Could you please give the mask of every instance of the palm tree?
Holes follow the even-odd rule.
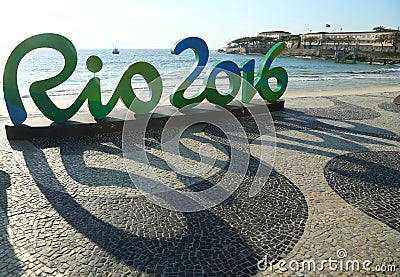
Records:
[[[398,46],[397,46],[400,42],[400,31],[396,31],[392,33],[385,36],[385,42],[389,43],[390,44],[394,47],[394,51],[395,53],[398,48]]]
[[[331,39],[333,38],[328,37],[323,37],[321,40],[321,48],[324,43],[325,45],[325,51],[328,47],[328,43],[333,40]]]
[[[300,35],[293,35],[291,36],[292,40],[296,43],[296,48],[300,48],[301,43],[301,39]]]
[[[312,43],[318,41],[318,37],[314,36],[306,36],[304,39],[304,41],[309,43],[309,46],[308,46],[310,50],[312,47]]]
[[[271,48],[271,45],[274,40],[275,42],[275,39],[271,37],[258,37],[261,38],[261,41],[264,45],[264,47],[267,47],[267,43],[269,44],[268,48]]]
[[[347,50],[349,49],[351,42],[355,41],[354,40],[354,37],[348,36],[345,37],[341,40],[345,43],[347,43]]]
[[[337,37],[337,41],[338,45],[336,46],[340,47],[341,44],[345,42],[345,39],[343,37],[339,37],[338,39]]]
[[[285,36],[284,41],[291,42],[291,47],[292,49],[294,44],[295,46],[295,48],[300,48],[300,44],[301,40],[299,35],[291,35],[286,37]]]
[[[232,41],[227,44],[230,45],[238,45],[240,47],[248,46],[250,44],[255,41],[255,37],[241,37],[243,38],[239,38]]]
[[[328,47],[328,44],[332,41],[334,40],[330,37],[328,37],[324,39],[325,45],[325,49],[329,48]]]
[[[331,42],[332,40],[333,43],[334,48],[335,46],[335,50],[337,50],[339,43],[339,38],[338,38],[332,37],[334,38],[329,38]]]
[[[376,38],[376,42],[380,43],[381,45],[381,52],[383,52],[384,46],[384,44],[387,40],[387,35],[380,35]]]
[[[378,27],[374,27],[373,30],[376,32],[381,32],[388,31],[392,30],[392,29],[384,27],[385,26],[376,26]]]

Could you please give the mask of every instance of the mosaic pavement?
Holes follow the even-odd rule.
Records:
[[[397,108],[392,102],[397,93],[291,99],[287,101],[285,111],[274,113],[277,141],[276,158],[273,172],[259,194],[252,198],[248,196],[249,187],[260,162],[256,148],[260,140],[267,139],[258,130],[251,118],[241,119],[251,145],[252,154],[246,176],[236,192],[221,204],[202,212],[186,213],[167,210],[150,202],[139,193],[126,170],[121,151],[121,136],[117,134],[83,138],[8,142],[2,132],[0,179],[0,276],[194,276],[311,276],[315,275],[350,276],[395,276],[400,269],[399,191],[400,169],[400,119]],[[182,141],[185,160],[199,160],[195,150],[204,143],[212,143],[217,149],[217,163],[205,178],[189,178],[176,173],[163,161],[158,130],[148,133],[146,143],[150,162],[165,179],[179,189],[197,191],[212,186],[222,179],[229,165],[230,147],[226,137],[218,128],[205,124],[187,130]],[[371,261],[370,271],[353,268],[290,269],[287,264],[297,265],[306,260],[313,260],[317,263],[330,258],[338,260],[339,249],[345,254],[339,260]],[[271,268],[258,268],[266,258],[271,262]]]

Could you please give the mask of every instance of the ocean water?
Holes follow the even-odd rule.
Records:
[[[73,99],[80,93],[85,83],[94,75],[85,68],[85,60],[90,55],[97,55],[103,60],[103,69],[95,75],[101,79],[101,84],[103,100],[107,101],[116,86],[125,67],[135,62],[142,61],[148,62],[157,68],[161,75],[164,86],[163,93],[170,94],[188,73],[194,62],[194,55],[192,51],[188,50],[179,55],[174,55],[167,49],[137,49],[131,50],[121,49],[119,55],[113,55],[110,50],[78,50],[78,63],[75,71],[66,82],[47,92],[53,100],[57,101],[58,95]],[[285,68],[288,73],[289,79],[287,91],[293,92],[331,90],[382,86],[400,86],[400,65],[385,65],[357,63],[351,64],[336,63],[332,61],[289,57],[277,57],[271,66],[279,66]],[[29,98],[29,87],[31,83],[54,76],[62,69],[64,63],[61,54],[54,50],[44,49],[39,49],[33,51],[24,57],[18,68],[18,84],[22,98]],[[238,64],[250,58],[256,59],[256,70],[264,56],[250,55],[224,54],[211,50],[207,67],[211,66],[215,61],[230,60]],[[145,100],[148,93],[147,86],[142,77],[136,75],[131,82],[135,92]],[[189,94],[199,91],[207,68],[205,68],[199,77],[188,90]],[[217,87],[222,90],[227,89],[228,81],[226,74],[220,73],[217,82]],[[6,62],[7,55],[0,55],[0,69],[2,73]],[[5,99],[2,92],[0,98]],[[0,84],[2,89],[2,78]]]

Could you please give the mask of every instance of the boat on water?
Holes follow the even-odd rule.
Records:
[[[119,54],[120,52],[116,47],[114,44],[114,50],[113,48],[112,54]]]

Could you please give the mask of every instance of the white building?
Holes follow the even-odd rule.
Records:
[[[269,37],[274,39],[275,40],[281,40],[285,37],[287,37],[291,35],[291,33],[290,32],[280,31],[264,31],[266,32],[262,32],[258,33],[258,36],[263,37]]]
[[[394,48],[393,44],[384,39],[389,36],[393,36],[396,32],[400,32],[396,30],[389,30],[377,32],[373,31],[359,32],[326,32],[308,33],[301,35],[301,39],[303,47],[308,48],[337,49],[354,49],[354,48],[366,51],[379,51],[383,50],[393,52]]]

